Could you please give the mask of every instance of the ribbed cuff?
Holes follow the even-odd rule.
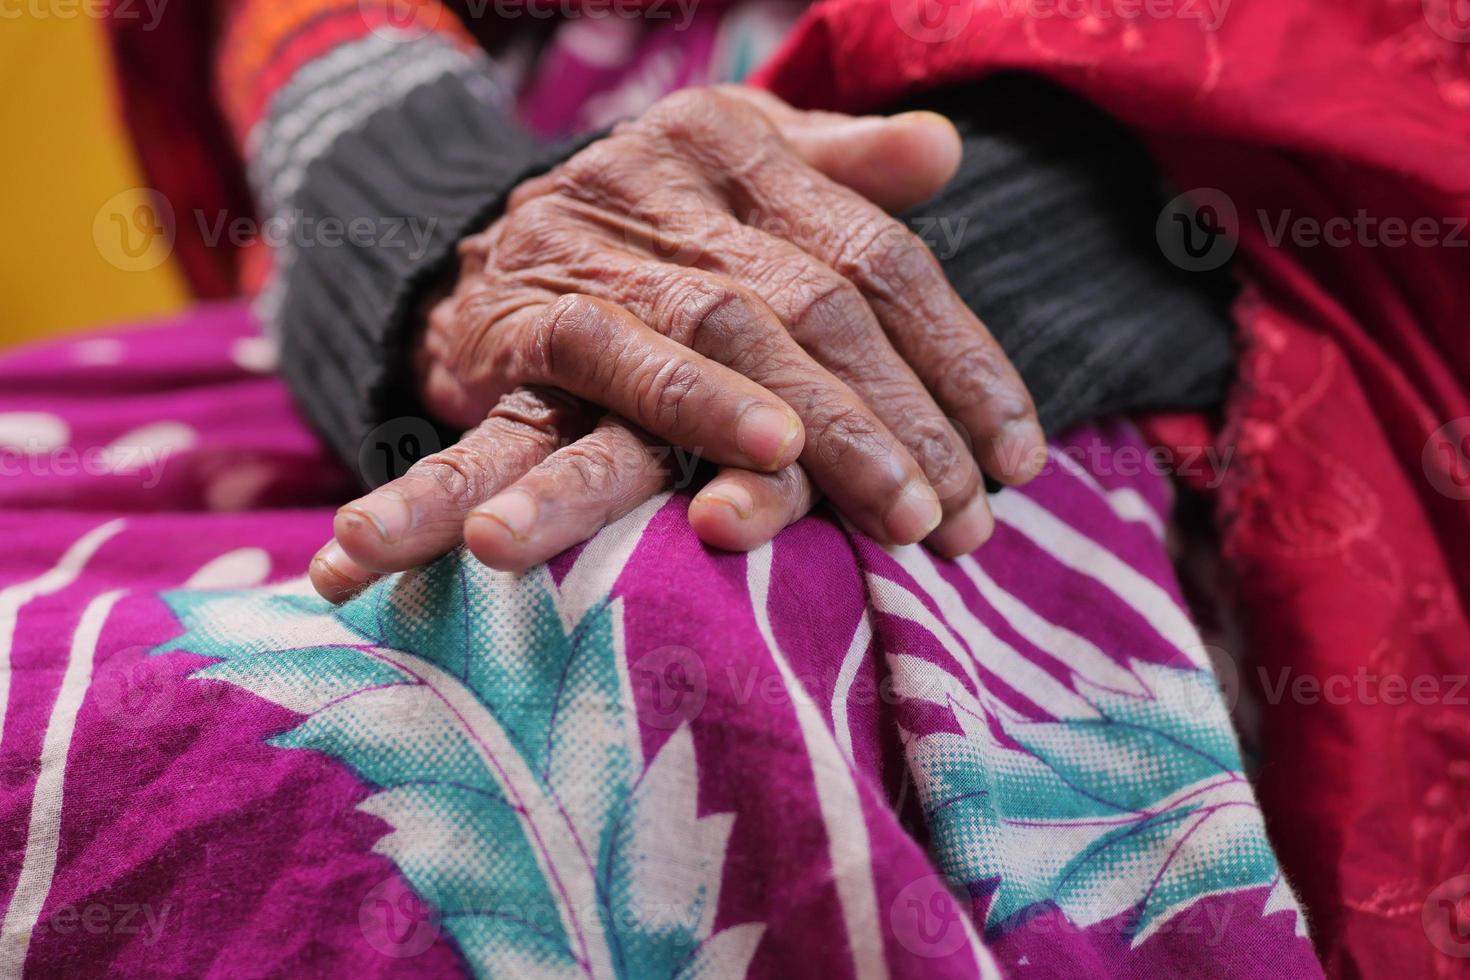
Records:
[[[296,256],[285,277],[280,315],[283,371],[304,412],[340,456],[356,471],[362,442],[377,425],[400,416],[428,417],[414,389],[410,347],[416,330],[415,311],[428,288],[452,267],[457,242],[487,225],[519,183],[552,167],[576,148],[572,146],[538,147],[519,126],[482,98],[458,75],[448,75],[410,91],[402,100],[376,112],[362,126],[339,136],[308,168],[293,202]]]

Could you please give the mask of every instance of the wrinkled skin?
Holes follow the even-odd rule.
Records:
[[[424,402],[438,418],[469,429],[460,441],[338,512],[331,541],[313,561],[312,580],[328,598],[341,599],[377,575],[421,565],[465,541],[479,560],[507,570],[528,568],[585,539],[671,482],[666,447],[689,450],[721,467],[689,507],[690,524],[705,542],[734,551],[754,548],[806,513],[823,494],[860,530],[889,544],[924,541],[944,555],[967,553],[986,541],[993,528],[980,471],[1004,483],[1024,483],[1044,462],[1044,439],[1026,390],[995,341],[954,292],[929,249],[886,212],[912,207],[936,193],[958,167],[959,139],[949,122],[930,112],[884,118],[801,112],[764,93],[726,87],[678,92],[514,193],[503,216],[462,243],[454,284],[430,300],[415,362]]]

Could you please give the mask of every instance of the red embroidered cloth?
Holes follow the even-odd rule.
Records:
[[[1240,680],[1263,702],[1261,797],[1284,867],[1304,900],[1318,947],[1332,974],[1377,976],[1464,975],[1470,954],[1470,832],[1470,632],[1464,611],[1470,592],[1470,218],[1470,24],[1451,2],[1270,0],[1206,3],[928,2],[924,0],[833,0],[816,8],[764,78],[778,92],[802,104],[852,110],[879,107],[916,90],[1010,68],[1042,72],[1086,95],[1137,129],[1177,187],[1214,206],[1185,214],[1198,231],[1226,225],[1237,233],[1236,267],[1245,287],[1238,309],[1243,360],[1224,426],[1214,434],[1197,418],[1159,420],[1152,432],[1167,444],[1215,438],[1234,456],[1218,495],[1220,530],[1248,620],[1250,668]]]

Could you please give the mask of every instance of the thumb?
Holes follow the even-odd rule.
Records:
[[[918,111],[891,117],[841,117],[841,121],[793,127],[779,127],[797,155],[815,169],[893,213],[921,204],[938,193],[953,177],[959,166],[963,146],[958,132],[949,120],[935,112]]]
[[[900,211],[918,204],[938,193],[957,171],[963,150],[959,133],[947,118],[935,112],[915,111],[893,116],[854,116],[841,113],[798,110],[768,92],[745,87],[725,86],[722,91],[750,102],[770,119],[800,159],[831,179],[846,186],[889,211]]]

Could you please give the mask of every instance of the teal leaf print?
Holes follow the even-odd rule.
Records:
[[[1052,903],[1083,928],[1122,915],[1134,945],[1140,944],[1177,913],[1204,895],[1279,884],[1280,877],[1212,675],[1207,670],[1183,670],[1138,662],[1132,668],[1150,693],[1140,696],[1075,680],[1079,693],[1097,710],[1096,718],[1037,720],[1019,715],[998,702],[978,699],[952,676],[928,661],[902,656],[894,658],[901,689],[950,707],[963,733],[938,732],[910,738],[907,748],[942,871],[957,885],[994,883],[985,927],[1001,932],[1043,903]]]
[[[621,602],[605,595],[584,608],[567,600],[544,568],[517,577],[491,571],[460,552],[419,570],[383,580],[336,609],[313,595],[304,580],[277,587],[231,592],[179,591],[163,597],[186,631],[156,652],[183,649],[215,660],[192,676],[234,684],[304,716],[299,724],[269,740],[276,748],[319,751],[347,765],[377,791],[360,805],[392,828],[375,846],[440,913],[442,923],[477,976],[686,978],[743,975],[764,930],[759,922],[713,931],[732,814],[697,815],[698,771],[692,734],[680,727],[645,764],[625,665]]]

